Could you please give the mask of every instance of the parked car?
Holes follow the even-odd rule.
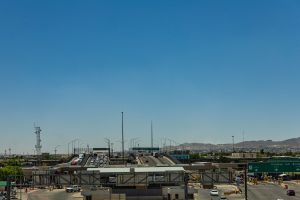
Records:
[[[81,188],[80,190],[80,186],[76,185],[72,185],[74,186],[70,186],[66,188],[66,192],[80,192]]]
[[[73,192],[73,187],[71,186],[67,186],[69,187],[66,187],[65,191],[68,192]]]
[[[295,196],[295,191],[293,190],[287,190],[287,195],[290,196]]]
[[[75,192],[80,192],[81,189],[80,186],[76,185],[73,185],[74,191]]]
[[[219,196],[219,194],[218,190],[211,190],[210,193],[211,196]]]

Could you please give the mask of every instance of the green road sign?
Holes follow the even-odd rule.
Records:
[[[300,162],[258,162],[254,163],[248,163],[248,172],[252,172],[251,173],[255,172],[259,173],[264,172],[274,173],[291,172],[300,172]]]
[[[0,181],[0,187],[4,187],[7,186],[7,181]]]
[[[159,147],[152,147],[154,148],[150,147],[133,147],[132,150],[139,151],[159,151]]]

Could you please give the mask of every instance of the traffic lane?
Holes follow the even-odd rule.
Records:
[[[283,198],[280,196],[283,194],[275,194],[278,192],[270,192],[273,190],[267,186],[260,185],[258,186],[249,186],[248,189],[248,199],[262,200],[263,199],[273,199],[275,200],[279,198]]]
[[[211,196],[210,193],[211,189],[206,189],[200,188],[198,191],[198,193],[199,199],[204,200],[219,200],[220,196]]]
[[[164,157],[159,157],[157,158],[161,163],[165,165],[172,166],[173,165],[169,160],[168,158],[167,160],[167,158],[163,156]]]
[[[295,190],[296,196],[297,194],[300,195],[300,185],[292,182],[283,182],[288,185],[288,189]]]
[[[170,166],[175,165],[175,163],[167,157],[165,156],[163,156],[163,158],[166,162],[167,160],[167,162]]]
[[[86,166],[90,166],[91,164],[92,157],[93,156],[89,157],[85,165]]]
[[[156,163],[149,157],[151,156],[142,156],[144,157],[139,157],[142,159],[143,163],[149,166],[156,166]]]
[[[258,185],[249,185],[248,188],[248,195],[249,199],[261,200],[270,199],[276,199],[293,200],[298,199],[300,200],[300,197],[298,196],[290,196],[286,195],[286,190],[281,187],[281,186],[273,184],[260,184]]]
[[[29,194],[28,195],[28,200],[73,200],[74,198],[72,197],[74,193],[68,193],[63,190],[55,190],[51,191],[44,189],[46,190],[40,190],[33,192]]]
[[[155,163],[155,167],[157,165],[162,165],[162,162],[158,159],[152,156],[150,156],[146,157],[150,160],[151,160]]]
[[[290,197],[296,199],[300,199],[300,185],[294,184],[289,184],[288,187],[288,189],[294,190],[296,195],[295,197]],[[286,191],[288,191],[284,189],[285,195],[286,193]]]
[[[280,186],[272,184],[262,184],[258,185],[248,185],[248,199],[253,200],[275,200],[279,199],[290,200],[298,200],[300,199],[300,195],[298,196],[297,190],[296,191],[296,196],[290,196],[286,195],[286,190],[284,189]],[[208,200],[216,200],[220,198],[220,197],[221,196],[217,197],[210,196],[210,193],[211,189],[206,189],[200,188],[198,191],[199,199]],[[227,199],[229,200],[242,199],[233,195],[234,196],[228,195],[227,194]],[[220,195],[224,192],[222,190],[218,190]],[[290,189],[294,189],[295,186],[291,186]],[[244,186],[245,185],[241,185],[242,190]],[[244,196],[244,189],[243,192],[242,196]],[[296,188],[299,189],[300,189],[300,188]]]

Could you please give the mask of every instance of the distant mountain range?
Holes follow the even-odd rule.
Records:
[[[234,144],[234,146],[235,150],[260,151],[258,150],[264,149],[264,151],[275,152],[297,151],[300,151],[300,137],[296,138],[293,138],[281,141],[263,140],[251,141],[247,141],[241,142]],[[181,148],[188,149],[194,151],[204,152],[215,151],[232,151],[233,147],[233,144],[219,144],[199,143],[185,143],[178,146]]]

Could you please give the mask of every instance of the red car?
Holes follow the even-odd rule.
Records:
[[[287,195],[290,196],[295,196],[295,191],[293,190],[287,190]]]

